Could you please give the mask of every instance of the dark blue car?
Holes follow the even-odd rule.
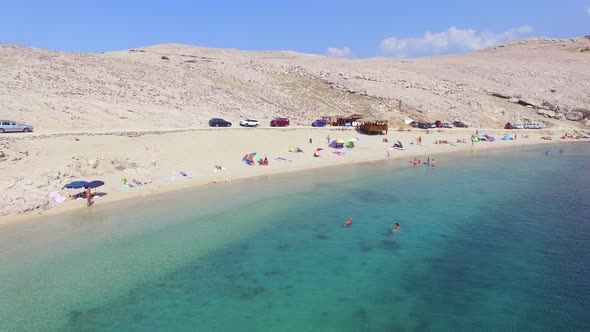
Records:
[[[312,127],[323,127],[327,125],[327,121],[323,119],[317,119],[319,120],[315,120],[312,124]]]

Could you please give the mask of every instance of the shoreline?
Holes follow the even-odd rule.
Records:
[[[392,159],[422,157],[459,152],[541,145],[565,144],[578,142],[583,143],[590,142],[590,139],[566,140],[557,138],[552,140],[541,140],[542,133],[527,132],[528,138],[521,138],[516,140],[489,142],[476,142],[473,147],[470,143],[457,143],[452,147],[448,144],[432,144],[432,139],[454,142],[458,136],[465,137],[472,129],[449,132],[430,132],[412,131],[398,132],[390,131],[388,135],[364,136],[350,130],[346,131],[332,130],[313,131],[313,135],[330,133],[334,137],[346,135],[360,136],[360,145],[348,154],[361,154],[350,158],[328,155],[328,151],[323,152],[322,158],[302,159],[286,162],[287,167],[271,167],[281,163],[272,159],[277,157],[269,158],[272,166],[255,166],[237,165],[243,167],[235,172],[211,173],[184,181],[174,181],[168,184],[154,183],[128,190],[114,190],[104,197],[94,200],[95,204],[104,204],[150,197],[165,193],[206,188],[208,186],[218,184],[224,185],[228,183],[259,177],[306,171],[310,171],[343,165],[380,162]],[[34,210],[30,212],[1,216],[0,225],[4,225],[29,221],[85,209],[84,200],[68,200],[61,204],[53,204],[50,208]],[[398,139],[392,137],[398,137],[402,136],[406,139],[413,136],[420,136],[428,140],[425,145],[413,145],[405,143],[406,149],[402,151],[396,150],[386,150]],[[310,129],[293,129],[287,130],[278,129],[283,133],[310,136]],[[379,142],[384,137],[388,137],[389,143]],[[223,151],[227,159],[228,153],[234,157],[232,151]],[[508,132],[504,130],[490,130],[487,132]],[[110,174],[111,178],[119,176],[121,174]],[[288,155],[294,159],[300,156]],[[264,142],[272,146],[274,142]],[[183,135],[188,133],[173,133]],[[389,158],[385,152],[390,152]],[[189,135],[196,133],[190,131]],[[273,133],[277,131],[267,131]]]

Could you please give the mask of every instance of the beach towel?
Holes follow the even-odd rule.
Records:
[[[281,161],[287,161],[287,159],[282,157],[277,157],[275,158],[274,159],[274,160]]]
[[[336,151],[332,151],[331,153],[338,156],[341,156],[345,154],[344,152]]]
[[[61,195],[57,192],[50,192],[49,195],[50,198],[54,199],[55,202],[60,203],[64,202],[66,199],[67,198]]]

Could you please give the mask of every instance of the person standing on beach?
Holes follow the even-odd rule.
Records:
[[[327,135],[327,142],[329,145],[330,141],[330,135]]]
[[[92,204],[92,195],[90,187],[86,187],[85,189],[85,193],[87,202],[87,207],[90,207]]]

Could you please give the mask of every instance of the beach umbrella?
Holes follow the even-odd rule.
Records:
[[[246,162],[245,163],[250,165],[254,163],[254,156],[256,156],[256,152],[254,152],[252,153],[247,154],[243,157],[242,161]]]
[[[94,181],[90,181],[92,182],[88,183],[87,187],[92,188],[96,188],[101,186],[105,184],[104,183],[103,181],[96,180]]]
[[[65,187],[69,189],[74,189],[83,188],[87,187],[89,183],[85,181],[74,181],[72,182],[67,184]]]
[[[360,140],[357,138],[353,138],[348,141],[358,142]]]
[[[322,151],[324,149],[320,148],[318,148],[317,147],[316,152]]]
[[[342,144],[346,142],[342,140],[336,140],[336,143]]]

